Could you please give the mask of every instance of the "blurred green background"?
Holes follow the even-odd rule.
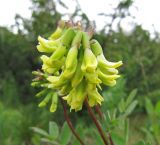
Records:
[[[34,70],[40,68],[41,63],[39,59],[39,55],[36,49],[37,41],[37,36],[40,35],[46,38],[55,30],[58,21],[63,18],[64,14],[61,14],[56,8],[57,4],[65,8],[66,8],[65,2],[60,1],[60,0],[55,3],[48,0],[32,0],[32,6],[30,10],[32,14],[30,19],[23,18],[20,13],[16,15],[14,29],[16,29],[18,33],[13,33],[13,28],[0,27],[0,108],[0,145],[41,145],[40,136],[36,134],[29,128],[35,126],[47,130],[49,121],[54,120],[60,128],[64,121],[63,111],[60,104],[55,114],[49,112],[47,107],[42,109],[37,107],[39,100],[35,99],[34,95],[36,94],[37,90],[31,87],[30,84],[33,77],[31,73]],[[103,104],[102,108],[104,112],[108,109],[112,109],[115,108],[122,98],[126,99],[130,92],[137,89],[136,100],[138,100],[138,104],[134,110],[129,116],[130,122],[130,132],[128,145],[132,145],[141,139],[148,140],[154,145],[160,145],[160,64],[160,42],[159,33],[155,31],[154,34],[154,38],[150,38],[150,33],[139,25],[135,23],[133,30],[129,33],[125,33],[121,27],[120,22],[127,17],[132,17],[129,12],[129,8],[131,7],[133,2],[130,0],[120,1],[118,5],[112,14],[101,13],[105,17],[109,17],[113,20],[109,23],[106,23],[105,27],[95,33],[94,37],[98,40],[103,47],[106,58],[111,61],[123,60],[124,64],[120,71],[123,77],[117,81],[117,86],[112,88],[104,87],[102,93],[106,100]],[[91,138],[93,138],[91,130],[95,126],[89,122],[90,120],[84,107],[84,111],[76,113],[71,112],[70,115],[75,127],[86,126],[82,134],[85,134],[84,139],[88,144],[94,144]],[[69,16],[74,21],[78,17],[85,26],[94,25],[94,22],[90,22],[88,17],[80,8],[77,2],[77,7],[74,13]],[[119,19],[116,30],[112,29],[112,24]],[[77,145],[79,144],[75,142],[69,144]]]

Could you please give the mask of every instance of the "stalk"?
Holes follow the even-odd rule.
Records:
[[[95,109],[95,110],[98,114],[100,118],[100,119],[104,119],[103,113],[101,111],[98,104],[97,106],[96,104]]]
[[[100,119],[104,119],[103,113],[101,111],[99,106],[97,106],[99,105],[95,106],[95,109],[98,114],[100,118]],[[108,137],[109,139],[110,145],[114,145],[114,143],[111,137],[110,133],[108,133]]]
[[[64,116],[67,122],[67,123],[73,134],[81,144],[82,145],[86,145],[84,143],[79,136],[75,130],[71,121],[67,113],[67,109],[62,98],[60,97],[61,102],[64,112]]]
[[[87,108],[89,114],[95,124],[97,128],[97,130],[98,130],[105,145],[109,145],[109,144],[102,129],[96,117],[92,111],[92,110],[88,103],[88,101],[86,98],[85,103],[85,104]]]

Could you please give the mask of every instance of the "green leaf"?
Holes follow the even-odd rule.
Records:
[[[108,113],[104,114],[104,122],[102,123],[102,127],[107,129],[108,130],[109,130],[109,126],[110,122],[108,115]]]
[[[148,114],[150,115],[154,113],[154,107],[151,101],[147,98],[145,100],[145,107]]]
[[[119,104],[118,103],[118,108],[121,113],[125,111],[125,106],[126,108],[125,103],[125,102],[123,98],[122,98]]]
[[[72,134],[69,127],[68,126],[67,122],[64,122],[61,132],[60,137],[60,141],[61,145],[67,145],[69,142],[71,138]]]
[[[110,112],[110,116],[112,116],[110,118],[112,119],[110,120],[115,120],[116,118],[117,113],[117,109],[115,108],[111,110],[111,108],[109,112]]]
[[[34,132],[39,134],[45,137],[49,137],[49,134],[44,130],[37,127],[31,127],[31,128]]]
[[[51,121],[49,123],[49,134],[50,138],[55,139],[58,137],[59,133],[59,129],[56,123]]]
[[[137,89],[133,89],[135,90],[132,90],[128,97],[126,101],[126,107],[128,107],[128,106],[133,100],[137,93]]]
[[[111,122],[111,111],[108,110],[106,115],[105,118],[106,116],[106,121],[109,122]]]
[[[125,112],[125,116],[126,116],[130,115],[135,108],[138,103],[138,101],[136,100],[132,102],[127,108]]]

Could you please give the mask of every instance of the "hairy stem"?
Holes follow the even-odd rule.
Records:
[[[104,118],[102,111],[101,111],[99,106],[97,105],[95,108],[96,111],[101,119],[105,119]],[[111,137],[110,133],[108,133],[108,137],[109,139],[110,145],[114,145],[113,141]]]
[[[63,108],[64,114],[65,120],[66,118],[67,123],[73,134],[82,145],[86,145],[84,143],[76,132],[69,117],[67,113],[67,109],[64,102],[62,98],[61,99],[61,103]]]
[[[105,145],[109,145],[106,138],[104,133],[99,123],[96,118],[96,117],[92,111],[92,110],[88,103],[88,101],[86,98],[85,102],[86,108],[87,106],[88,112],[89,114],[96,126],[101,136],[101,138],[102,138]]]

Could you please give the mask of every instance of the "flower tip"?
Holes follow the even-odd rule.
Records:
[[[40,58],[41,60],[45,62],[46,61],[49,59],[46,55],[42,55]]]
[[[62,97],[62,99],[67,100],[68,99],[68,95],[64,97]]]
[[[41,45],[37,45],[37,49],[39,52],[43,52],[43,47]]]
[[[38,39],[38,40],[40,43],[43,39],[39,34]]]
[[[38,107],[41,107],[39,108],[46,106],[46,103],[43,101],[39,103]]]
[[[112,87],[116,85],[116,81],[114,80],[110,82],[111,83],[107,85],[111,87]]]
[[[123,62],[121,61],[119,61],[119,66],[123,65]]]
[[[39,35],[38,38],[38,40],[43,40],[44,38],[43,37]]]
[[[121,75],[115,75],[115,79],[117,79],[121,77]]]
[[[56,110],[57,106],[55,105],[51,105],[50,110],[51,113],[54,113]]]

